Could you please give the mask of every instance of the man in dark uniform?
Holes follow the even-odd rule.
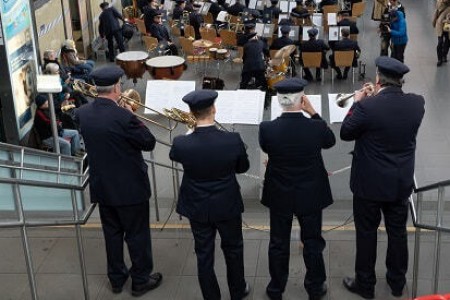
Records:
[[[402,90],[403,75],[410,71],[407,66],[395,59],[383,56],[374,60],[377,68],[375,95],[368,97],[366,92],[358,91],[354,96],[355,102],[343,122],[340,134],[342,140],[355,141],[350,182],[350,186],[353,193],[353,209],[356,232],[356,257],[355,268],[356,278],[345,277],[343,283],[348,290],[367,299],[373,299],[376,280],[375,267],[377,252],[377,232],[382,213],[388,236],[388,245],[386,259],[386,278],[394,296],[401,297],[406,280],[406,275],[408,264],[408,251],[406,226],[408,213],[408,199],[414,187],[414,171],[416,136],[424,114],[424,97],[414,94],[405,94]]]
[[[318,32],[317,28],[312,28],[307,31],[309,37],[309,41],[303,41],[300,45],[300,52],[322,52],[322,56],[321,68],[319,68],[316,68],[316,80],[321,82],[321,69],[322,68],[327,69],[328,67],[328,63],[326,59],[326,52],[330,49],[328,45],[321,39],[316,39]],[[307,80],[313,80],[313,77],[309,68],[304,68],[305,76],[304,78]],[[300,61],[301,65],[304,62]]]
[[[283,114],[275,120],[262,122],[259,131],[259,142],[262,150],[268,154],[268,160],[261,203],[269,208],[270,216],[269,269],[271,280],[265,291],[271,300],[281,300],[287,282],[289,270],[289,258],[292,222],[294,214],[298,218],[301,229],[301,240],[304,245],[303,256],[306,269],[304,284],[310,300],[320,299],[326,292],[326,272],[322,253],[325,247],[325,241],[321,235],[322,217],[322,210],[333,202],[327,173],[322,159],[321,150],[331,148],[335,143],[335,135],[314,109],[303,91],[308,82],[299,78],[292,78],[281,81],[274,85],[278,95],[278,100],[283,109]],[[301,111],[306,112],[311,118],[305,117]]]
[[[162,11],[158,9],[153,17],[153,24],[151,24],[150,29],[151,36],[157,38],[159,45],[158,47],[162,47],[162,48],[170,50],[171,55],[178,55],[178,50],[175,44],[173,44],[168,31],[166,27],[162,24]]]
[[[255,84],[257,88],[261,88],[262,90],[266,90],[267,86],[265,75],[266,66],[265,61],[265,57],[268,56],[269,51],[266,43],[259,39],[255,32],[248,35],[248,41],[245,45],[243,51],[243,70],[242,68],[240,87],[242,89],[246,89],[253,77],[255,80]]]
[[[111,284],[113,293],[119,293],[130,275],[132,279],[132,296],[139,296],[159,286],[163,276],[159,273],[150,274],[153,268],[153,263],[149,225],[149,200],[151,192],[147,169],[147,164],[143,161],[142,151],[152,151],[155,146],[155,138],[148,129],[132,112],[131,107],[119,107],[117,102],[121,94],[121,86],[120,79],[124,73],[121,69],[115,66],[107,66],[93,71],[90,75],[97,88],[98,96],[93,103],[84,105],[77,110],[75,118],[81,129],[89,159],[90,175],[90,191],[91,201],[99,203],[99,209],[104,235],[107,255],[108,277]],[[127,244],[132,265],[129,270],[126,265],[123,256],[123,245],[124,239]]]
[[[106,37],[108,44],[109,59],[112,63],[115,58],[115,52],[113,38],[115,39],[118,46],[120,52],[124,52],[125,50],[123,42],[122,31],[118,19],[123,20],[122,15],[112,6],[110,7],[108,2],[104,2],[99,5],[102,11],[99,17],[99,33],[102,38]]]
[[[237,16],[241,13],[243,12],[246,7],[246,6],[242,5],[240,0],[236,0],[235,4],[228,7],[227,12],[232,15]]]
[[[271,0],[271,5],[270,7],[266,7],[263,11],[263,19],[265,23],[271,23],[272,19],[278,19],[281,12],[280,8],[278,6],[278,0]]]
[[[348,12],[339,12],[338,15],[338,19],[337,26],[349,26],[350,28],[350,34],[359,34],[359,30],[357,27],[357,26],[356,22],[351,21],[349,18],[350,17]]]
[[[237,40],[237,46],[246,46],[244,45],[248,42],[249,38],[253,37],[256,31],[255,30],[255,22],[251,21],[246,21],[244,24],[244,32],[242,33],[238,33]]]
[[[203,17],[199,12],[200,7],[201,9],[201,4],[195,3],[193,4],[194,10],[194,11],[189,14],[189,23],[192,27],[193,26],[195,34],[195,40],[197,40],[201,39],[200,28],[202,26],[203,22]]]
[[[330,45],[333,52],[329,58],[331,67],[337,72],[336,79],[347,79],[350,67],[344,67],[344,72],[342,75],[341,69],[335,65],[334,54],[335,51],[339,51],[354,50],[353,67],[357,67],[357,59],[361,50],[357,42],[349,39],[350,31],[346,27],[341,30],[342,39]]]
[[[294,43],[294,41],[289,38],[289,34],[291,29],[291,27],[287,25],[283,25],[280,29],[282,36],[278,38],[275,39],[272,43],[270,47],[270,50],[278,50],[288,45],[293,45]]]
[[[338,2],[337,0],[323,0],[319,3],[318,8],[318,9],[321,13],[322,12],[323,6],[331,5],[335,5],[339,3]]]
[[[150,27],[153,22],[153,17],[157,14],[159,7],[157,0],[149,0],[147,5],[143,8],[143,13],[144,17],[143,17],[147,33],[148,32],[150,32]]]
[[[309,11],[308,10],[303,4],[303,0],[296,0],[296,7],[292,8],[291,13],[291,15],[296,17],[305,19],[310,17]]]
[[[182,19],[184,9],[185,5],[185,0],[177,0],[175,6],[173,10],[172,17],[173,20],[178,20]]]
[[[195,250],[197,258],[198,277],[202,293],[204,299],[213,300],[221,299],[221,295],[214,269],[214,253],[216,232],[219,232],[221,239],[221,247],[223,251],[227,268],[227,278],[231,300],[239,300],[248,295],[250,288],[246,282],[244,276],[242,221],[241,215],[244,209],[240,188],[235,175],[247,171],[249,167],[249,162],[245,146],[238,133],[221,131],[215,125],[215,110],[214,102],[218,95],[216,91],[208,90],[202,90],[189,93],[181,99],[187,103],[197,122],[195,131],[188,135],[179,136],[174,139],[169,158],[183,164],[184,172],[176,211],[189,219],[195,242]]]

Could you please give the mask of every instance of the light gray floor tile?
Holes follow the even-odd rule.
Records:
[[[1,298],[11,300],[19,299],[23,293],[29,293],[31,296],[31,291],[29,285],[28,276],[25,274],[0,274],[0,284]]]

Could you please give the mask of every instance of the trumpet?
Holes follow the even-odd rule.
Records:
[[[355,96],[356,92],[355,92],[351,94],[347,94],[341,93],[337,94],[335,100],[336,104],[340,107],[346,107],[349,100]],[[371,96],[375,95],[375,86],[373,83],[369,82],[370,83],[365,83],[363,87],[359,90],[358,91],[367,93],[366,94],[366,96]]]

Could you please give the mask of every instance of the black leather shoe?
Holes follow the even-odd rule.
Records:
[[[322,288],[318,293],[312,294],[309,295],[309,300],[318,300],[322,299],[322,298],[327,292],[327,287],[325,283],[324,285],[323,283]]]
[[[246,284],[242,297],[243,295],[243,298],[247,297],[250,293],[251,289],[249,284],[247,282]]]
[[[394,297],[401,297],[403,294],[403,290],[398,290],[400,291],[394,290],[392,290],[391,293]]]
[[[117,287],[113,287],[111,288],[113,293],[116,294],[120,294],[122,292],[123,288],[123,286],[119,286]]]
[[[357,294],[366,299],[374,299],[374,292],[365,290],[361,287],[358,284],[354,278],[346,277],[343,280],[343,285],[351,292]]]
[[[447,61],[447,57],[443,57],[445,58],[442,58],[442,62],[447,63],[448,59]]]
[[[161,283],[162,279],[162,274],[160,273],[154,273],[149,276],[149,280],[146,283],[138,285],[132,285],[132,296],[138,297],[143,295],[149,291],[154,289],[158,287]]]

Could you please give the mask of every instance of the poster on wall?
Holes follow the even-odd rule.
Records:
[[[6,47],[8,59],[8,67],[11,78],[12,89],[16,119],[20,140],[27,133],[32,124],[31,104],[35,93],[35,82],[37,66],[35,47],[33,39],[32,25],[29,2],[28,0],[19,0],[15,1],[9,0],[1,0],[0,9],[1,17],[1,21],[3,28],[3,41]]]

